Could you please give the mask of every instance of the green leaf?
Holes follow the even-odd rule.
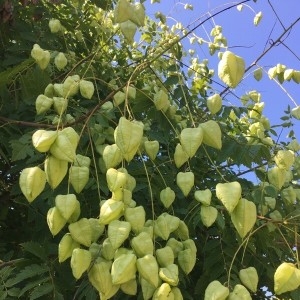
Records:
[[[21,244],[22,249],[30,253],[44,261],[48,260],[47,259],[47,254],[45,250],[45,247],[40,244],[41,243],[30,241],[32,242],[26,242]]]
[[[11,140],[10,143],[13,151],[12,152],[12,161],[16,161],[24,159],[28,156],[33,156],[33,147],[31,146],[31,142],[23,142],[19,140]]]
[[[49,281],[49,277],[47,276],[48,277],[44,277],[40,279],[40,278],[36,280],[31,279],[20,292],[18,296],[19,298],[23,296],[26,292],[42,284],[47,281]]]
[[[10,279],[6,282],[6,286],[9,287],[11,287],[23,281],[36,276],[39,276],[44,273],[49,272],[48,268],[43,265],[31,264],[33,265],[30,265],[21,270],[16,276]]]
[[[32,291],[30,296],[30,300],[32,300],[40,298],[40,297],[50,293],[53,289],[54,287],[52,283],[45,283],[43,284],[38,286]]]

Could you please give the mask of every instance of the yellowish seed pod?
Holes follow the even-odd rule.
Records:
[[[49,229],[53,236],[54,236],[60,232],[67,222],[67,221],[60,213],[60,212],[57,207],[53,207],[49,209],[47,215],[47,221]]]
[[[73,250],[80,247],[80,244],[73,240],[70,234],[71,233],[68,233],[64,235],[60,242],[58,246],[58,258],[60,263],[64,262],[67,259],[72,256],[72,254]]]
[[[55,189],[61,182],[65,176],[67,172],[68,168],[68,163],[67,161],[58,159],[52,155],[49,155],[46,159],[44,165],[46,176],[47,181],[52,189]]]
[[[77,279],[81,278],[82,275],[89,267],[90,266],[92,257],[90,252],[89,251],[84,249],[77,248],[73,250],[71,260],[71,267],[73,276]]]
[[[45,172],[38,167],[30,167],[32,168],[27,168],[23,169],[20,175],[19,180],[19,185],[21,189],[22,192],[28,201],[31,202],[43,191],[46,183],[46,176]]]

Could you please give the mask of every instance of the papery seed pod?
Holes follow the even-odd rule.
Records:
[[[22,192],[28,201],[28,202],[32,202],[44,189],[46,182],[46,176],[45,172],[38,167],[29,167],[31,168],[26,168],[22,170],[19,179],[19,185],[21,189]]]
[[[217,122],[213,121],[214,120],[209,120],[209,121],[202,123],[198,126],[203,129],[203,143],[207,145],[220,150],[222,147],[222,135],[221,130]]]
[[[96,258],[100,257],[101,252],[102,248],[102,245],[96,243],[92,243],[90,247],[89,248],[89,252],[91,253],[92,259],[93,260],[98,259]]]
[[[131,207],[132,201],[135,201],[132,198],[132,193],[131,191],[126,189],[122,189],[123,194],[122,201],[124,202],[125,208],[133,208],[136,206],[132,207],[132,205]]]
[[[257,26],[260,22],[262,18],[262,13],[260,10],[260,12],[256,14],[253,21],[255,26]]]
[[[179,241],[174,238],[170,238],[167,242],[166,247],[168,246],[169,247],[172,249],[174,256],[174,258],[177,258],[178,257],[178,253],[184,249],[184,247],[182,243],[182,242]]]
[[[127,0],[119,0],[115,8],[114,13],[114,19],[115,23],[121,23],[126,21],[130,19],[133,13],[134,8],[133,7]]]
[[[131,192],[135,189],[136,185],[136,179],[132,176],[129,174],[125,175],[127,176],[127,180],[125,186],[124,184],[124,188],[130,190]]]
[[[74,211],[68,220],[68,223],[73,223],[77,221],[79,217],[81,212],[80,205],[79,201],[77,202],[76,202]]]
[[[105,227],[104,225],[99,223],[99,219],[93,218],[89,218],[88,220],[91,228],[92,230],[92,235],[91,240],[92,242],[96,242],[103,233],[105,229]]]
[[[65,195],[57,195],[55,199],[55,205],[56,207],[59,211],[62,216],[63,216],[65,220],[69,220],[69,219],[75,210],[76,208],[76,206],[79,202],[74,194],[69,194]]]
[[[57,135],[57,132],[55,131],[37,130],[32,136],[32,142],[34,147],[40,152],[47,152],[50,148],[52,144],[55,140]]]
[[[181,144],[177,144],[175,149],[174,158],[175,164],[177,168],[180,168],[184,163],[188,161],[189,156],[188,155],[183,149],[182,145]]]
[[[211,202],[212,193],[211,192],[209,189],[204,189],[206,190],[199,190],[195,191],[194,196],[195,200],[199,202],[203,205],[205,206],[209,206]]]
[[[60,241],[60,242],[58,246],[58,257],[59,263],[61,263],[65,261],[67,259],[72,256],[73,249],[80,248],[80,244],[74,241],[71,236],[70,233],[68,233],[63,236],[63,237]]]
[[[66,110],[68,106],[68,99],[63,97],[53,97],[53,104],[54,108],[58,115],[62,115]]]
[[[233,224],[241,238],[244,238],[249,232],[253,227],[256,221],[257,217],[256,207],[254,203],[243,198],[241,198],[238,203],[234,210],[232,211],[231,216],[231,220]]]
[[[185,249],[189,249],[193,252],[192,253],[196,254],[197,252],[197,250],[194,240],[190,239],[188,239],[182,242],[182,243],[184,247],[184,251]]]
[[[67,222],[67,220],[63,218],[63,217],[60,213],[57,207],[53,207],[49,209],[47,213],[47,221],[49,229],[53,236],[54,236],[60,232]]]
[[[143,298],[145,300],[149,300],[153,295],[156,289],[152,284],[142,277],[140,277],[140,282],[142,290]]]
[[[216,281],[212,281],[207,287],[205,291],[205,295],[204,300],[209,300],[213,299],[218,300],[226,300],[229,295],[229,289],[220,283],[219,281],[215,280]]]
[[[231,213],[237,205],[241,197],[242,190],[241,187],[240,183],[239,183],[235,181],[234,182],[222,183],[218,183],[216,186],[216,194],[217,198],[221,201],[229,213]]]
[[[285,183],[286,177],[286,170],[284,169],[280,169],[276,166],[268,170],[267,174],[270,185],[271,184],[277,188],[277,189],[281,189],[284,183]]]
[[[69,170],[69,181],[74,189],[78,194],[83,190],[89,179],[89,168],[84,166],[71,166]]]
[[[90,167],[91,160],[88,156],[84,156],[82,155],[78,154],[77,153],[76,158],[73,165],[76,166],[81,166]]]
[[[108,224],[112,221],[118,219],[123,214],[124,210],[124,204],[122,201],[118,201],[111,199],[107,199],[101,207],[100,210],[100,218],[99,220],[100,224],[104,224],[104,225]]]
[[[260,81],[262,79],[263,73],[262,68],[259,68],[255,70],[253,74],[255,79],[258,81]]]
[[[150,254],[148,254],[141,258],[137,259],[136,263],[138,271],[143,278],[147,281],[154,287],[158,287],[159,281],[158,269],[158,265],[156,260],[154,256]]]
[[[136,24],[138,26],[144,26],[145,16],[145,9],[143,4],[141,3],[135,3],[133,6],[133,10],[131,15],[130,20]]]
[[[151,160],[154,160],[156,157],[158,153],[159,149],[159,142],[155,140],[156,141],[145,141],[144,143],[144,147],[147,154]]]
[[[142,139],[143,133],[143,129],[144,125],[140,122],[128,121],[126,118],[122,117],[119,119],[119,123],[115,131],[114,136],[115,138],[115,142],[122,153],[124,158],[128,161],[128,162],[132,160],[138,149]]]
[[[118,201],[123,201],[124,205],[125,204],[124,200],[123,197],[124,199],[124,194],[123,190],[124,190],[123,188],[119,188],[113,192],[112,191],[112,195],[111,199]],[[131,200],[132,199],[128,200],[131,201]]]
[[[201,205],[200,211],[200,215],[202,223],[207,227],[209,227],[216,221],[218,214],[218,212],[216,208],[212,206],[207,206]]]
[[[181,251],[178,253],[178,263],[181,268],[186,275],[190,273],[194,267],[196,262],[196,253],[195,253],[190,249],[186,249]]]
[[[112,246],[111,242],[108,237],[103,241],[102,245],[101,256],[107,260],[112,260],[114,257],[116,249]]]
[[[252,300],[252,298],[249,292],[243,285],[239,284],[236,284],[232,292],[231,291],[227,299],[230,300],[238,300],[242,299],[245,300]]]
[[[276,164],[278,168],[282,169],[289,170],[290,168],[293,164],[295,160],[295,155],[293,151],[289,150],[279,150],[275,156],[274,159]]]
[[[275,209],[276,203],[276,199],[272,197],[264,197],[264,201],[267,206],[273,210]]]
[[[133,249],[123,248],[125,247],[121,247],[115,250],[114,260],[115,260],[120,256],[126,254],[134,254],[134,253]]]
[[[35,59],[37,62],[37,60],[41,60],[42,59],[44,55],[44,51],[38,44],[34,44],[32,49],[31,52],[31,57]]]
[[[300,271],[295,265],[291,263],[283,262],[276,270],[274,276],[274,290],[277,295],[290,291],[292,291],[298,288],[300,284]]]
[[[124,87],[123,91],[127,97],[134,100],[136,97],[136,88],[133,86],[129,85],[129,86]]]
[[[177,217],[169,214],[165,212],[161,214],[161,217],[165,218],[165,219],[168,224],[169,229],[171,233],[178,229],[180,221],[181,220]]]
[[[125,220],[131,224],[131,230],[136,233],[137,233],[141,232],[144,226],[145,222],[145,214],[146,216],[145,210],[143,206],[136,206],[138,207],[130,208],[126,208],[125,210],[124,217],[125,215]]]
[[[101,293],[99,293],[100,297],[100,299],[111,299],[118,291],[120,287],[120,285],[113,285],[112,283],[111,289],[106,293],[99,292]]]
[[[38,60],[36,60],[36,62],[42,70],[46,69],[49,64],[51,56],[49,51],[45,50],[43,51],[43,55],[42,59]]]
[[[144,226],[141,232],[145,232],[148,233],[152,240],[154,237],[154,229],[152,225],[147,225],[149,226]]]
[[[215,94],[207,98],[207,106],[209,110],[212,114],[215,114],[221,110],[222,106],[222,99],[219,94]]]
[[[155,291],[152,299],[154,300],[173,299],[175,298],[172,296],[171,289],[170,285],[167,283],[162,283]]]
[[[111,271],[112,279],[113,284],[122,284],[134,278],[137,270],[136,263],[137,257],[133,254],[122,254],[124,255],[120,255],[117,259],[115,259],[112,265]]]
[[[157,110],[163,110],[161,111],[166,112],[168,109],[170,105],[170,101],[169,100],[168,95],[165,91],[161,89],[154,95],[154,103]]]
[[[54,156],[59,159],[64,160],[71,162],[75,161],[76,155],[76,151],[77,145],[79,141],[79,137],[75,130],[71,127],[67,127],[60,131],[58,131],[58,133],[57,137],[55,141],[50,148],[50,153]]]
[[[292,78],[295,83],[299,84],[300,82],[300,71],[294,70]]]
[[[153,254],[154,248],[153,241],[150,236],[149,233],[145,232],[140,232],[136,237],[132,238],[131,243],[131,245],[133,249],[138,257],[142,257],[148,254],[154,255]]]
[[[49,28],[52,34],[53,33],[58,33],[62,28],[62,26],[59,20],[57,19],[50,19],[49,24]]]
[[[91,254],[88,250],[76,248],[76,249],[73,250],[71,260],[71,267],[73,276],[77,279],[81,278],[82,274],[88,269],[91,263],[91,258],[92,260]]]
[[[110,222],[108,226],[108,238],[109,238],[113,248],[115,249],[119,248],[128,237],[131,230],[131,226],[129,222],[116,220],[114,220]]]
[[[87,99],[91,99],[94,93],[94,89],[95,90],[93,82],[85,80],[81,80],[79,83],[79,87],[81,96]]]
[[[120,29],[126,40],[128,44],[132,44],[134,41],[134,36],[137,30],[137,25],[131,21],[129,20],[126,21],[121,23],[120,24]]]
[[[44,95],[50,98],[53,98],[54,94],[54,85],[51,83],[47,85],[44,91]]]
[[[93,265],[91,267],[88,273],[88,276],[89,280],[93,286],[99,293],[108,294],[109,292],[113,287],[111,273],[110,274],[111,263],[103,259],[97,259]]]
[[[65,98],[64,97],[63,88],[63,84],[61,84],[55,83],[54,85],[53,83],[54,95],[54,96],[59,97]]]
[[[171,206],[175,199],[175,192],[169,187],[168,187],[164,189],[160,192],[160,199],[163,204],[165,208],[169,208]]]
[[[166,267],[174,263],[174,259],[175,259],[173,250],[172,249],[170,246],[166,246],[162,248],[156,250],[156,258],[158,263],[160,267]],[[180,248],[181,251],[184,248]]]
[[[137,281],[134,277],[134,279],[132,279],[122,284],[121,284],[120,288],[122,291],[123,292],[128,295],[132,295],[132,296],[137,294]]]
[[[255,103],[255,104],[251,109],[251,105],[249,108],[250,110],[248,112],[249,117],[253,119],[259,119],[262,115],[262,114],[264,107],[265,103],[263,102],[259,102],[261,103]]]
[[[87,218],[83,218],[78,221],[73,223],[68,226],[69,231],[73,239],[79,243],[87,247],[89,247],[91,245],[92,241],[92,229],[90,224]]]
[[[167,266],[159,269],[159,276],[162,280],[172,286],[177,286],[179,281],[179,275],[178,266],[175,264],[171,264]]]
[[[193,172],[189,171],[191,172],[180,172],[178,173],[176,178],[176,182],[178,186],[184,195],[186,197],[189,193],[194,185],[194,176]]]
[[[295,119],[300,120],[300,106],[298,106],[296,107],[291,110],[291,114]]]
[[[218,75],[221,80],[230,87],[234,88],[239,84],[243,77],[245,70],[245,64],[244,60],[240,57],[229,51],[225,51],[223,54],[221,59],[218,65]]]
[[[248,289],[254,293],[257,291],[258,281],[259,280],[257,272],[255,268],[253,267],[249,267],[245,269],[241,269],[239,272],[239,277],[241,281]]]
[[[127,180],[127,175],[124,173],[112,168],[111,168],[107,170],[106,175],[107,184],[110,191],[112,192],[116,191],[124,186]]]
[[[177,287],[173,287],[171,288],[171,292],[172,292],[174,296],[174,300],[183,300],[183,297],[181,292],[179,288]]]
[[[175,116],[177,111],[177,107],[174,105],[170,105],[167,111],[167,115],[170,119],[174,119]]]
[[[178,237],[180,240],[184,241],[188,239],[189,239],[189,230],[187,226],[184,221],[180,220],[179,223],[178,229],[175,232],[175,233]]]
[[[124,92],[120,91],[119,91],[113,96],[113,100],[114,106],[118,106],[124,102],[126,98],[126,96]]]
[[[295,190],[292,186],[288,186],[288,187],[282,190],[281,193],[282,197],[288,205],[295,205],[297,197]]]
[[[58,70],[63,70],[66,66],[68,62],[66,57],[64,53],[60,52],[56,55],[56,56],[54,60],[54,63]]]
[[[67,77],[63,84],[63,96],[64,98],[68,98],[72,97],[78,93],[79,89],[80,77],[77,75],[73,75]]]
[[[204,133],[201,127],[197,127],[199,128],[186,128],[181,131],[180,138],[180,142],[184,151],[188,154],[188,155],[191,159],[196,153],[202,142]]]
[[[68,168],[68,163],[67,161],[58,159],[52,155],[49,155],[46,159],[44,165],[46,177],[46,179],[52,189],[55,189],[61,182],[65,176],[67,172]]]
[[[35,104],[37,115],[38,115],[42,114],[46,112],[50,109],[54,102],[54,100],[53,99],[46,96],[42,94],[37,97]]]
[[[121,163],[122,159],[122,155],[121,151],[116,144],[112,144],[114,145],[106,145],[103,151],[103,153],[102,155],[107,169],[113,168],[117,166]]]
[[[169,226],[168,222],[167,221],[165,217],[161,215],[155,220],[154,225],[154,231],[155,235],[160,237],[165,240],[167,240],[168,239],[171,232]]]

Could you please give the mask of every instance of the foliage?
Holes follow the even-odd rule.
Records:
[[[280,125],[272,125],[263,114],[264,104],[256,90],[238,96],[241,100],[241,106],[224,105],[223,101],[254,67],[254,78],[260,81],[262,74],[258,61],[246,68],[243,58],[227,50],[227,41],[218,25],[210,32],[213,42],[196,39],[212,55],[220,54],[219,77],[226,85],[222,91],[216,90],[217,72],[209,68],[209,63],[185,52],[183,44],[202,23],[189,31],[179,24],[170,28],[161,12],[156,15],[159,21],[146,16],[143,3],[130,3],[126,0],[112,1],[69,1],[0,1],[0,7],[14,6],[14,12],[2,20],[1,30],[0,97],[1,101],[0,162],[0,191],[1,201],[0,224],[0,299],[24,298],[29,299],[128,299],[229,299],[240,297],[264,300],[266,290],[281,297],[295,299],[299,297],[298,229],[300,212],[300,174],[299,145],[291,129],[289,143],[280,142],[276,129],[291,126],[298,117],[299,107],[287,109]],[[268,72],[271,80],[300,82],[299,72],[279,64]],[[247,172],[258,178],[259,184],[243,177]],[[254,20],[256,26],[263,14],[257,13]],[[241,166],[247,171],[239,172]],[[236,8],[236,4],[225,9]]]

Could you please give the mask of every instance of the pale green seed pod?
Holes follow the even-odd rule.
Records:
[[[46,176],[45,172],[38,167],[30,167],[32,168],[27,168],[23,169],[20,175],[19,180],[19,185],[21,189],[22,192],[28,201],[31,202],[43,191],[46,183]]]

